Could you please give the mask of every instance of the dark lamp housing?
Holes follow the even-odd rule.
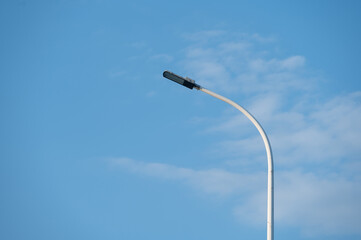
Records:
[[[200,85],[196,84],[194,80],[191,79],[186,77],[186,78],[180,76],[173,73],[169,71],[164,71],[163,73],[163,77],[164,77],[175,82],[184,86],[190,89],[196,88],[198,90],[200,89]]]

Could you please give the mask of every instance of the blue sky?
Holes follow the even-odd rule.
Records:
[[[303,1],[295,4],[285,1],[225,1],[219,2],[197,1],[28,1],[0,1],[0,102],[1,112],[0,191],[0,239],[266,239],[266,157],[261,138],[250,122],[229,106],[199,91],[186,89],[163,78],[162,71],[168,70],[194,79],[200,84],[241,104],[257,118],[268,134],[273,148],[275,169],[275,239],[361,239],[361,159],[361,46],[361,4],[357,1]]]

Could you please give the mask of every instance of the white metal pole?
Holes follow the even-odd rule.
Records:
[[[236,103],[229,99],[224,97],[204,88],[200,87],[197,89],[208,94],[225,102],[231,105],[243,113],[255,126],[261,135],[266,149],[268,165],[268,174],[267,209],[267,240],[273,240],[274,234],[273,232],[274,228],[273,224],[274,216],[274,206],[273,202],[274,198],[273,170],[273,161],[272,152],[269,140],[265,132],[261,126],[255,118],[245,109]]]

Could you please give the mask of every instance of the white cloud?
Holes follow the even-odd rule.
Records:
[[[361,219],[361,208],[359,202],[361,195],[361,181],[342,178],[334,175],[321,177],[314,174],[297,171],[278,171],[275,176],[275,224],[280,227],[293,226],[299,226],[304,233],[308,235],[349,233],[347,234],[361,234],[359,226]],[[221,197],[239,195],[243,196],[242,204],[236,201],[234,209],[235,215],[240,222],[262,226],[266,223],[266,172],[261,173],[239,174],[220,169],[195,170],[166,164],[141,162],[126,158],[120,158],[111,160],[114,166],[120,166],[136,174],[176,181],[187,185],[200,192]]]
[[[226,53],[231,54],[235,52],[240,52],[240,53],[248,50],[251,46],[252,45],[248,42],[225,42],[220,44],[220,49],[222,53]]]
[[[356,123],[361,121],[361,96],[359,92],[336,97],[314,107],[310,104],[311,110],[303,112],[295,112],[295,110],[286,112],[274,112],[274,119],[268,119],[270,127],[275,130],[272,133],[274,148],[278,153],[280,158],[284,159],[288,158],[299,165],[303,162],[314,162],[318,164],[321,161],[327,162],[334,161],[342,162],[347,158],[348,160],[359,159],[361,151],[361,126]],[[298,113],[298,117],[294,126],[291,118],[284,118],[284,114],[287,116],[292,113]]]
[[[305,58],[302,56],[292,56],[280,62],[280,64],[281,68],[289,70],[292,70],[298,68],[303,67],[305,63]]]
[[[361,125],[355,123],[361,122],[361,93],[357,92],[333,97],[320,101],[316,93],[319,80],[307,70],[305,57],[298,55],[282,58],[276,58],[273,53],[263,54],[263,50],[255,50],[257,43],[250,35],[241,35],[232,41],[216,39],[212,46],[194,43],[186,49],[184,65],[194,79],[199,80],[202,86],[222,92],[226,92],[226,96],[246,95],[248,100],[246,107],[263,125],[270,136],[275,155],[279,163],[289,167],[304,163],[317,165],[321,162],[330,161],[334,164],[341,161],[357,159],[361,151]],[[226,112],[222,117],[222,123],[206,127],[205,133],[222,133],[226,134],[219,150],[223,154],[228,152],[231,157],[245,157],[261,158],[264,153],[261,145],[257,152],[253,146],[259,137],[258,133],[247,130],[250,123],[240,113],[236,112],[231,115]],[[232,139],[227,139],[227,135],[232,135]],[[238,135],[242,139],[234,139]]]
[[[313,172],[322,169],[334,169],[333,171],[340,172],[346,164],[356,165],[360,161],[361,147],[361,126],[357,123],[361,122],[361,93],[357,92],[350,94],[336,97],[316,106],[310,104],[307,110],[299,111],[297,107],[286,110],[282,109],[281,98],[270,96],[253,102],[249,110],[253,113],[265,128],[269,135],[274,155],[276,166],[289,169],[295,168],[293,167],[308,169],[312,166]],[[244,164],[260,164],[264,161],[265,155],[263,144],[259,135],[249,121],[239,113],[235,111],[236,115],[224,116],[224,123],[210,126],[205,132],[223,134],[221,142],[212,147],[213,151],[224,157],[236,159]],[[234,165],[237,160],[233,160]]]
[[[266,60],[261,58],[255,59],[250,61],[249,66],[250,70],[254,71],[255,72],[273,72],[286,71],[290,71],[303,67],[305,62],[305,58],[302,56],[291,56],[291,57],[281,60],[276,59]]]
[[[264,38],[258,35],[240,34],[231,36],[231,41],[225,31],[207,31],[186,36],[192,42],[184,51],[184,57],[181,63],[189,75],[203,86],[231,96],[232,100],[246,99],[245,106],[260,122],[268,134],[273,148],[275,167],[275,222],[281,227],[290,226],[297,227],[307,235],[348,234],[361,234],[360,226],[361,222],[361,158],[361,91],[320,98],[318,88],[319,78],[307,69],[306,57],[298,55],[279,57],[264,44],[274,43],[274,38]],[[124,158],[116,160],[117,164],[135,173],[163,179],[178,181],[206,194],[227,197],[242,194],[241,202],[234,203],[234,214],[245,223],[264,224],[266,216],[266,180],[265,173],[259,173],[260,166],[266,168],[265,152],[261,138],[249,121],[239,113],[227,107],[222,115],[216,118],[224,121],[207,120],[207,116],[197,116],[193,124],[202,123],[204,134],[218,134],[218,139],[224,139],[219,143],[215,143],[209,147],[234,170],[241,166],[250,170],[248,175],[234,173],[221,169],[196,170],[164,164],[140,162]]]
[[[278,195],[276,199],[276,219],[282,225],[299,226],[306,234],[327,234],[350,233],[361,234],[359,227],[361,223],[361,205],[359,201],[361,194],[360,156],[361,150],[361,91],[320,99],[317,92],[319,79],[306,69],[306,57],[298,55],[282,58],[277,57],[268,51],[256,50],[257,40],[247,37],[231,43],[227,41],[214,43],[212,47],[205,45],[194,45],[199,55],[186,55],[185,68],[205,83],[205,87],[235,96],[236,93],[246,95],[248,99],[246,108],[262,123],[269,135],[274,152],[276,171],[279,166],[284,172],[276,172],[276,191]],[[221,117],[224,122],[210,126],[203,132],[211,134],[215,133],[222,134],[223,142],[210,148],[224,158],[231,159],[227,161],[231,166],[266,165],[264,147],[257,132],[248,130],[251,124],[239,113],[230,114],[226,111]],[[265,217],[265,204],[265,191],[259,191],[252,194],[244,203],[235,209],[235,215],[249,220],[246,216],[255,216],[254,223],[262,222],[259,217]],[[208,62],[218,63],[216,77],[206,76],[214,69],[210,66],[201,65]],[[198,64],[187,65],[188,60]],[[191,46],[188,50],[195,51]]]
[[[191,187],[202,192],[219,196],[224,196],[237,193],[248,191],[250,190],[249,182],[257,182],[259,178],[258,174],[246,175],[241,175],[220,169],[195,170],[191,169],[178,167],[166,164],[141,162],[126,158],[119,158],[117,159],[112,159],[112,163],[116,166],[121,166],[135,173],[168,180],[176,180],[186,184]]]
[[[185,68],[191,75],[195,79],[206,87],[213,88],[228,92],[260,93],[267,93],[283,91],[288,91],[293,89],[302,90],[308,89],[313,85],[311,79],[305,77],[302,73],[305,66],[305,57],[297,55],[281,59],[273,57],[268,51],[256,50],[258,44],[268,41],[258,41],[261,37],[257,35],[240,34],[233,36],[232,40],[225,40],[225,32],[220,33],[215,38],[208,34],[202,32],[198,35],[202,36],[202,40],[197,41],[193,39],[192,43],[185,51],[185,58],[182,62]]]
[[[304,234],[311,236],[320,235],[349,234],[361,234],[361,230],[358,226],[361,221],[361,208],[359,202],[361,195],[361,182],[354,179],[346,179],[335,176],[325,177],[321,177],[311,173],[305,173],[297,171],[289,171],[285,172],[278,172],[275,176],[275,223],[277,227],[298,226]],[[244,204],[234,208],[234,213],[241,221],[246,222],[250,221],[257,225],[264,224],[266,217],[266,193],[264,189],[263,191],[254,192],[244,203]]]

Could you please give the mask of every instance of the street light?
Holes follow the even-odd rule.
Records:
[[[268,165],[268,177],[267,200],[267,240],[273,240],[274,233],[273,232],[274,228],[273,224],[274,216],[274,195],[273,172],[273,163],[272,152],[269,140],[265,132],[261,126],[255,118],[245,109],[236,103],[231,100],[204,88],[199,85],[195,83],[195,81],[189,78],[185,78],[175,74],[169,71],[164,71],[163,74],[164,77],[188,88],[192,89],[194,88],[208,94],[225,102],[231,105],[243,113],[255,126],[259,132],[263,140],[266,150]]]

